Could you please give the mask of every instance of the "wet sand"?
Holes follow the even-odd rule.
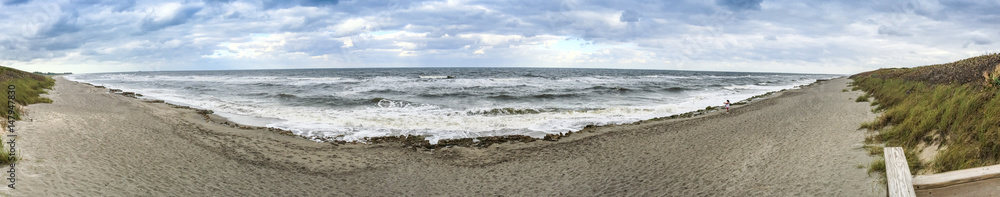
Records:
[[[525,196],[605,196],[609,195],[682,196],[884,196],[876,175],[869,176],[864,168],[872,160],[861,147],[866,131],[856,129],[862,122],[876,118],[868,104],[853,101],[861,92],[842,92],[850,79],[840,78],[782,92],[734,109],[731,113],[720,112],[684,119],[646,121],[636,124],[590,128],[556,142],[541,141],[492,145],[488,148],[469,148],[461,147],[434,149],[410,148],[391,143],[374,145],[319,143],[264,130],[244,130],[208,122],[192,110],[175,108],[162,103],[149,103],[57,77],[57,84],[48,96],[55,103],[28,105],[29,116],[17,123],[19,131],[18,147],[23,160],[17,165],[17,189],[1,188],[0,193],[15,196],[406,196],[447,195],[451,196],[488,195]]]

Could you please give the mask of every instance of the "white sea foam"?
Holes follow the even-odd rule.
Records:
[[[466,77],[444,80],[438,75],[428,75],[417,78],[413,75],[391,76],[245,76],[233,74],[152,74],[114,73],[102,74],[68,75],[67,79],[140,93],[147,97],[204,109],[211,109],[237,123],[288,129],[299,135],[314,138],[330,138],[342,140],[358,140],[368,137],[392,135],[423,135],[433,142],[442,139],[503,135],[526,135],[534,137],[579,130],[588,125],[620,124],[692,111],[711,106],[721,106],[726,99],[735,102],[766,92],[792,88],[813,82],[817,77],[796,79],[778,75],[683,75],[595,76],[529,77],[508,76],[500,77]],[[354,104],[340,106],[345,102],[359,102]],[[264,87],[267,83],[277,87]],[[679,86],[683,91],[671,89]]]
[[[729,86],[723,87],[724,89],[731,90],[748,90],[765,89],[769,89],[762,86],[754,85],[731,85]]]

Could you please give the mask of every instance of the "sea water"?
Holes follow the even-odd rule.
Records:
[[[526,135],[534,137],[580,130],[588,125],[622,124],[687,112],[711,106],[720,106],[727,100],[735,102],[771,91],[793,88],[838,75],[644,70],[546,68],[366,68],[362,69],[322,69],[136,72],[76,74],[65,77],[70,80],[90,83],[142,94],[146,98],[163,100],[170,103],[211,110],[239,124],[280,128],[313,139],[324,138],[350,141],[375,136],[404,135],[423,135],[433,143],[440,139],[506,135]]]

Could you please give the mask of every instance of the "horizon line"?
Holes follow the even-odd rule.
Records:
[[[583,69],[606,70],[639,70],[662,71],[704,72],[737,73],[779,74],[794,74],[817,75],[839,75],[848,76],[854,74],[828,73],[808,73],[786,72],[774,72],[734,71],[712,70],[693,70],[671,69],[632,68],[604,68],[600,67],[590,68],[562,67],[520,67],[516,66],[500,67],[455,67],[448,66],[444,67],[361,67],[339,68],[272,68],[250,69],[216,69],[194,70],[143,70],[129,71],[107,72],[71,72],[75,74],[112,73],[125,73],[148,72],[186,72],[209,71],[256,71],[279,70],[315,70],[338,69],[427,69],[444,68],[448,69],[459,68],[526,68],[549,69]],[[31,71],[35,73],[40,71]]]

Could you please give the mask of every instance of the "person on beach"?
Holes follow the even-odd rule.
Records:
[[[730,103],[730,101],[728,100],[724,103],[725,105],[725,107],[727,111],[725,112],[729,113]]]

